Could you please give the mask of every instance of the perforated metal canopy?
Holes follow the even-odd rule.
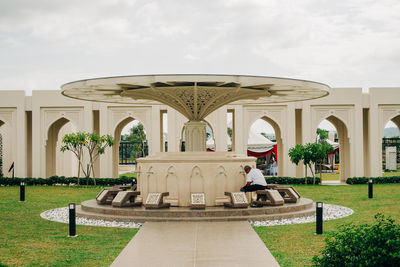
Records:
[[[231,103],[244,104],[248,103],[265,104],[307,100],[323,97],[329,94],[330,86],[320,83],[302,80],[257,76],[223,75],[206,75],[146,75],[111,77],[83,80],[67,83],[62,86],[62,94],[68,97],[82,100],[129,104],[164,104],[170,106],[180,112],[190,120],[201,120],[220,107]]]

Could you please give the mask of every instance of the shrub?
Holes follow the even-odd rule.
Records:
[[[322,257],[314,256],[313,261],[316,266],[400,266],[400,225],[396,224],[393,219],[389,218],[385,219],[384,215],[378,213],[375,217],[376,222],[373,224],[356,225],[350,224],[339,226],[338,231],[329,233],[326,239],[326,246],[322,253]]]
[[[373,179],[372,180],[374,184],[393,183],[400,183],[400,176],[395,176],[391,177],[356,177],[348,178],[346,181],[347,184],[364,184],[368,183],[369,179]]]
[[[0,185],[6,186],[9,185],[20,185],[21,182],[25,182],[26,185],[60,185],[58,184],[64,185],[77,184],[77,177],[52,176],[48,178],[33,178],[29,177],[25,178],[20,178],[16,177],[14,178],[0,177]],[[132,183],[133,180],[135,184],[137,179],[133,179],[129,177],[123,177],[119,178],[96,178],[96,185],[103,186],[111,186],[115,185]],[[81,184],[87,185],[94,185],[94,182],[92,178],[80,178]]]
[[[267,184],[305,184],[305,178],[284,177],[266,177],[266,180]],[[313,178],[311,177],[307,177],[307,184],[310,184],[310,186],[313,182]],[[315,184],[320,184],[321,181],[320,178],[316,177],[315,178]]]

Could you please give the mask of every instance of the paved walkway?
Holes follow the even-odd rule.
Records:
[[[322,185],[348,185],[344,182],[341,182],[340,180],[323,180],[322,183]]]
[[[247,221],[239,221],[237,222],[148,222],[143,225],[139,231],[114,261],[111,266],[114,267],[137,266],[144,267],[163,266],[170,267],[191,266],[195,267],[204,266],[280,266]]]

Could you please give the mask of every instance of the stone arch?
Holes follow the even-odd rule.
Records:
[[[151,165],[147,173],[147,185],[148,193],[152,193],[157,192],[157,177],[154,172],[154,169]]]
[[[119,177],[118,169],[119,165],[119,149],[121,137],[121,134],[124,127],[131,122],[136,120],[140,122],[143,126],[145,130],[146,128],[145,124],[141,121],[131,116],[127,116],[117,122],[114,128],[113,134],[114,138],[114,144],[112,148],[112,177]],[[147,135],[147,130],[146,133]]]
[[[167,203],[168,202],[173,206],[178,206],[179,204],[179,183],[175,168],[171,165],[168,169],[167,173],[166,182],[166,191],[169,192],[169,196],[165,198]]]
[[[190,178],[190,192],[204,192],[204,177],[202,176],[201,169],[197,166],[195,166],[192,170]]]
[[[397,115],[393,115],[389,120],[393,122],[397,127],[399,130],[400,133],[400,114],[395,114]],[[382,131],[382,137],[383,135],[383,129],[381,129]]]
[[[46,139],[45,145],[46,147],[46,177],[51,177],[49,176],[57,175],[57,146],[58,138],[61,128],[65,125],[70,122],[70,120],[64,117],[62,117],[56,120],[55,120],[50,124],[46,133],[47,134]]]
[[[284,166],[283,161],[285,158],[283,154],[284,149],[283,145],[284,146],[281,127],[278,122],[268,116],[264,115],[260,118],[257,118],[252,121],[249,128],[247,137],[248,137],[250,130],[251,125],[253,125],[257,119],[261,119],[270,124],[274,130],[277,146],[277,164],[278,162],[277,176],[282,175]],[[247,147],[247,143],[246,141],[246,145]]]
[[[400,134],[400,114],[397,113],[397,114],[391,116],[387,122],[383,124],[386,125],[388,121],[389,121],[393,122],[396,126],[399,132],[399,136]],[[383,150],[383,146],[384,145],[380,146],[381,150],[381,155],[385,155],[386,157],[386,151]],[[386,127],[384,127],[379,130],[381,131],[380,136],[384,137],[384,128]],[[383,166],[383,159],[384,158],[380,157],[381,161],[380,167],[381,166],[386,169],[386,166]],[[396,156],[396,166],[398,162]],[[395,152],[398,153],[398,151]]]
[[[328,115],[327,117],[322,119],[317,125],[314,130],[315,134],[319,124],[324,120],[326,120],[333,124],[336,129],[338,135],[339,145],[339,153],[340,175],[340,181],[345,182],[347,178],[349,178],[351,173],[351,169],[350,158],[351,158],[350,151],[351,151],[350,146],[350,141],[348,128],[344,120],[342,120],[339,116],[335,115]]]
[[[8,169],[11,165],[14,159],[15,155],[14,147],[15,143],[15,140],[13,140],[12,128],[10,126],[10,122],[5,119],[1,118],[0,121],[0,136],[1,140],[0,149],[1,164],[0,169],[0,174],[2,173],[3,176],[8,177],[10,176],[10,173],[8,173]]]
[[[215,185],[216,191],[215,189],[216,194],[216,198],[217,197],[223,198],[227,182],[227,177],[225,168],[223,166],[219,166],[217,170],[217,173],[215,181]]]

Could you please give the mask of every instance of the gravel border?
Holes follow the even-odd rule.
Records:
[[[76,217],[76,225],[83,225],[96,226],[107,227],[130,228],[139,228],[143,225],[142,223],[128,222],[110,221],[94,219],[89,219],[81,217]],[[63,208],[58,208],[46,211],[40,214],[41,217],[48,220],[63,223],[69,223],[69,211],[68,207],[61,207]]]
[[[342,206],[330,204],[323,204],[323,219],[324,221],[337,219],[346,217],[351,215],[355,212],[352,209]],[[305,223],[316,222],[316,216],[315,215],[311,216],[286,219],[275,220],[263,221],[250,221],[251,226],[275,226],[279,225],[298,224]]]
[[[81,217],[76,217],[76,225],[83,225],[96,226],[107,227],[130,228],[140,228],[144,223],[110,221],[93,219],[89,219]],[[308,223],[316,221],[316,215],[313,216],[301,217],[289,219],[272,220],[264,221],[250,221],[251,226],[271,226],[293,224]],[[323,221],[337,219],[349,216],[355,212],[351,209],[346,207],[336,205],[328,204],[324,204],[323,213]],[[69,211],[68,207],[63,207],[46,211],[40,214],[41,217],[48,220],[63,223],[69,223]]]

